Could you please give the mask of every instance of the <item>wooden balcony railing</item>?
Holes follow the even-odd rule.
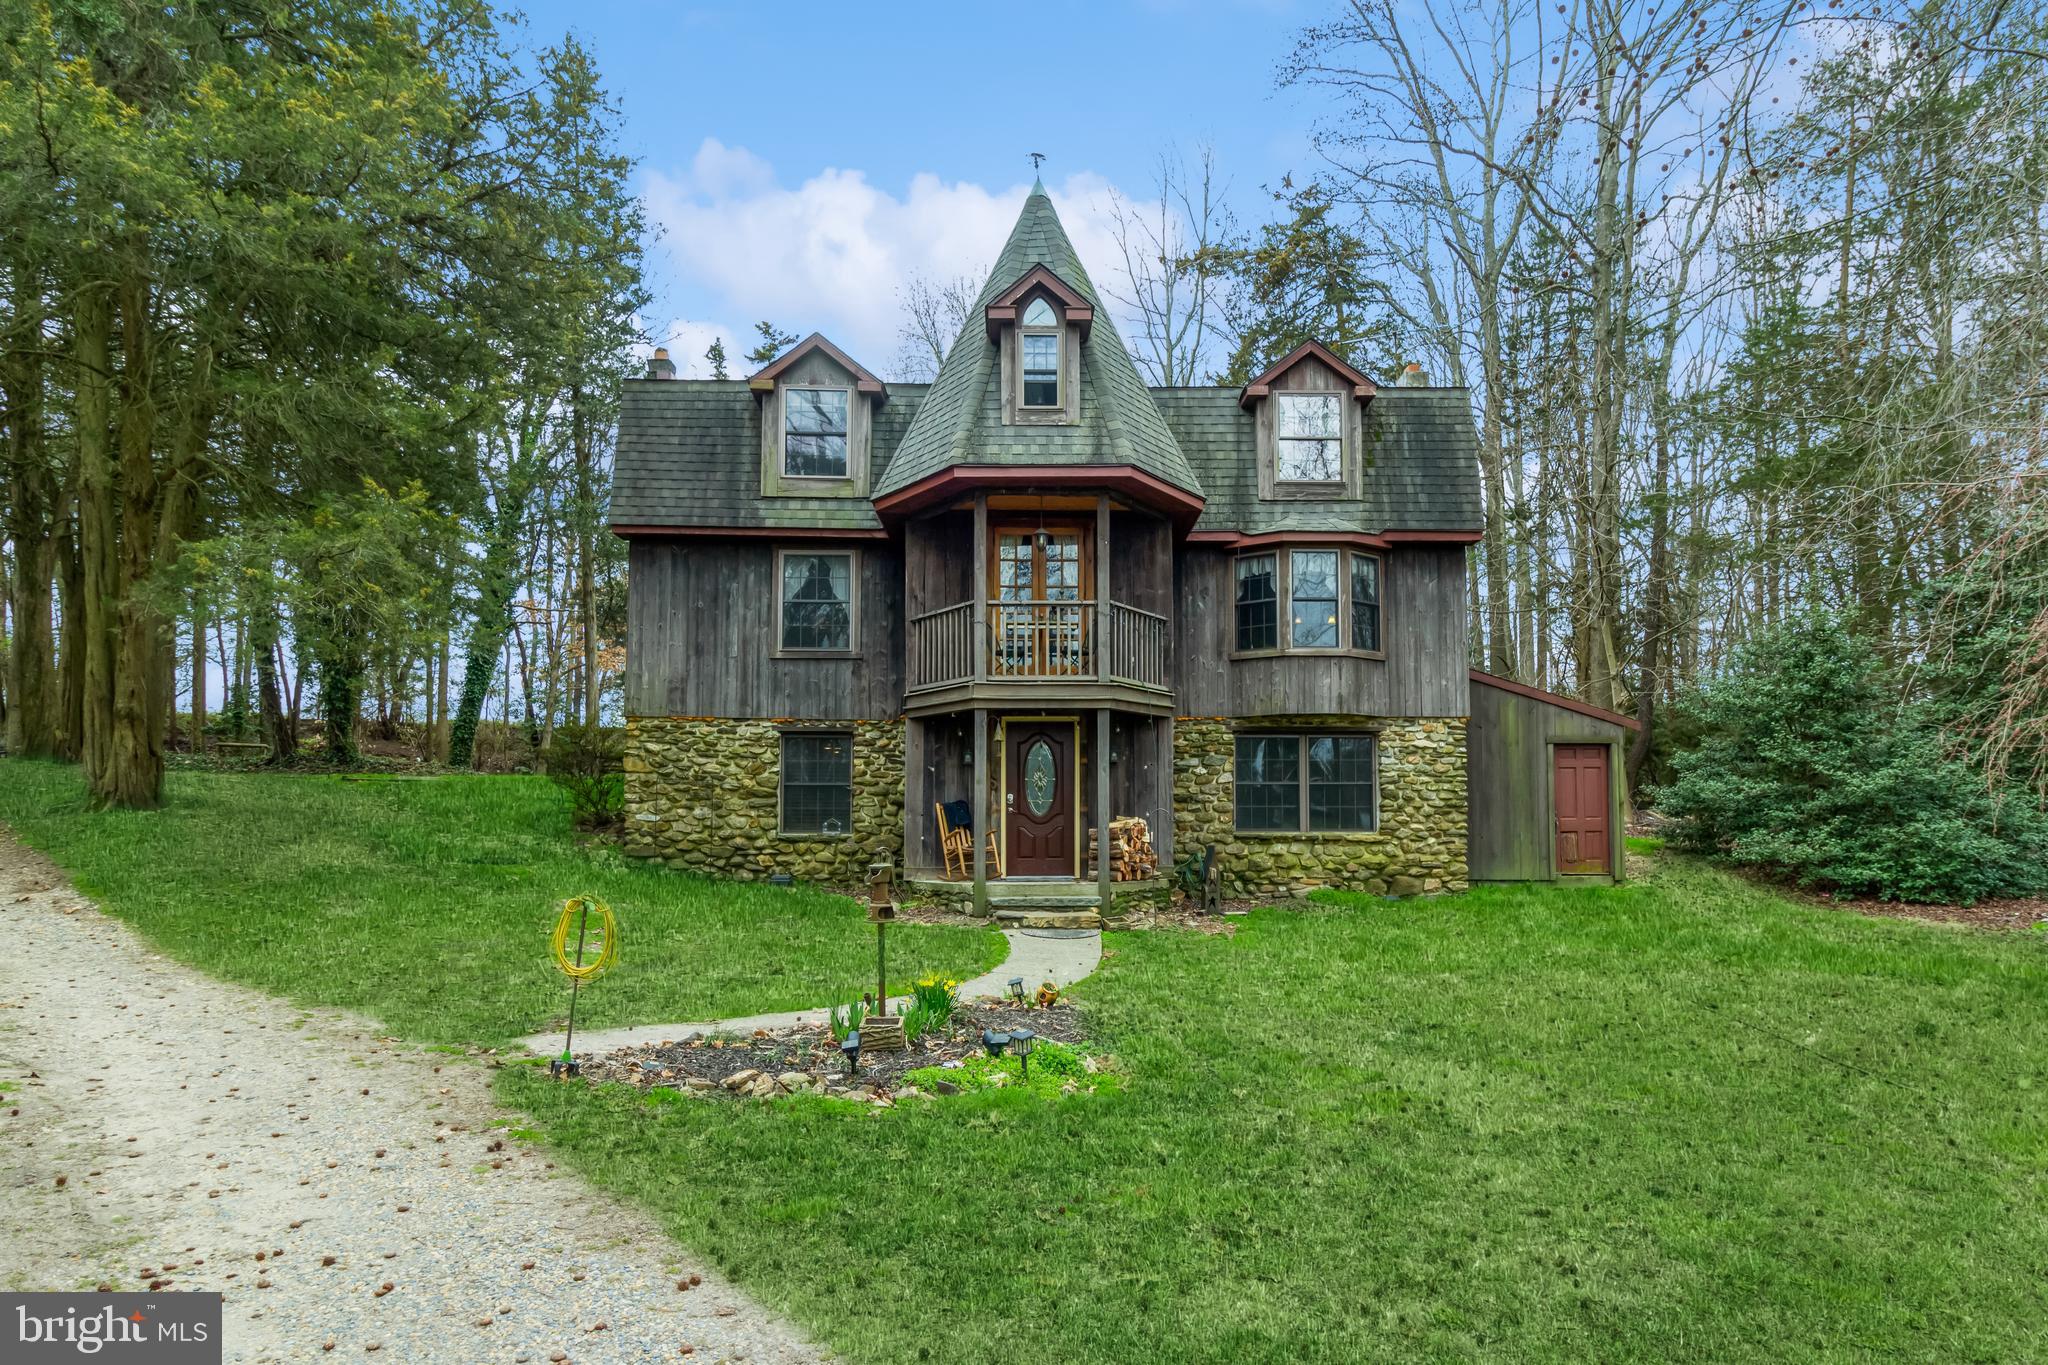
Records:
[[[1167,674],[1167,619],[1163,616],[1121,603],[1110,602],[1104,624],[1105,675],[1112,680],[1150,688],[1165,689],[1169,686]]]
[[[1080,600],[992,601],[986,604],[986,646],[975,647],[973,603],[963,602],[909,618],[907,643],[910,691],[919,691],[975,681],[1109,681],[1163,691],[1169,688],[1167,665],[1168,631],[1166,617],[1121,603]]]

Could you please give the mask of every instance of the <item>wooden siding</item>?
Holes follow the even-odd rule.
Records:
[[[1177,557],[1174,675],[1179,715],[1243,717],[1344,714],[1387,716],[1459,716],[1469,705],[1465,556],[1463,546],[1402,547],[1384,553],[1381,626],[1385,660],[1316,651],[1231,660],[1235,629],[1235,552],[1190,545]]]
[[[885,542],[858,543],[858,634],[856,655],[844,658],[773,658],[778,589],[774,579],[775,544],[767,542],[635,540],[630,545],[625,709],[628,714],[841,720],[893,718],[901,713],[903,694],[903,563],[897,548]],[[806,548],[826,549],[824,542],[804,542]]]
[[[1470,680],[1471,716],[1468,731],[1468,866],[1472,882],[1556,879],[1551,749],[1558,743],[1601,744],[1609,747],[1611,866],[1618,875],[1623,866],[1623,743],[1627,732],[1621,724],[1578,713],[1562,706]]]

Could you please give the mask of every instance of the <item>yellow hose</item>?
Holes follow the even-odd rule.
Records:
[[[613,913],[608,905],[592,896],[577,896],[565,901],[551,936],[552,953],[561,971],[575,981],[590,980],[600,975],[613,964],[617,953],[617,927]],[[583,953],[588,954],[594,947],[596,956],[578,966],[571,958],[570,939],[580,917],[578,912],[587,907],[594,920],[584,932]],[[591,930],[595,931],[596,944],[591,943]]]

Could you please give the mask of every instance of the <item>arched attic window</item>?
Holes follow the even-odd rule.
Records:
[[[1022,315],[1019,332],[1022,379],[1022,405],[1027,408],[1055,409],[1063,405],[1059,387],[1060,357],[1060,318],[1049,302],[1042,295],[1032,300]]]

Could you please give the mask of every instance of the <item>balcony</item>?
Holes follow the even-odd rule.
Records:
[[[984,698],[995,701],[1053,700],[1122,700],[1151,708],[1170,704],[1167,618],[1121,602],[1087,599],[986,601],[978,614],[972,601],[960,602],[908,618],[908,690],[913,709],[936,709],[932,704]]]

